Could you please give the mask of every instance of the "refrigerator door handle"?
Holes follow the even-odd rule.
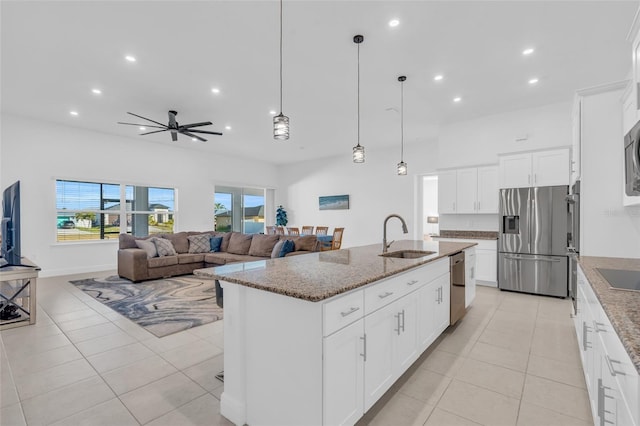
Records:
[[[505,259],[514,260],[522,260],[535,261],[556,262],[560,262],[563,260],[556,257],[548,257],[536,255],[530,255],[525,257],[523,256],[515,255],[511,255],[505,254],[504,257]]]

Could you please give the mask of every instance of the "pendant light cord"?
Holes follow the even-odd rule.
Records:
[[[403,162],[403,151],[404,145],[403,141],[404,139],[403,135],[404,131],[403,116],[404,105],[403,96],[403,87],[404,83],[405,82],[401,81],[401,130],[401,162]]]
[[[357,45],[357,145],[360,146],[359,139],[360,141],[360,99],[359,95],[360,89],[360,51],[359,53],[360,47],[360,42]]]
[[[282,67],[283,45],[283,2],[284,1],[280,0],[280,113],[282,116],[283,92],[283,88]]]

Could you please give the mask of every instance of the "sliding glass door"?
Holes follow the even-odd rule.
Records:
[[[215,186],[215,194],[214,229],[221,232],[233,231],[247,233],[264,233],[264,222],[265,188],[250,188],[219,186]]]

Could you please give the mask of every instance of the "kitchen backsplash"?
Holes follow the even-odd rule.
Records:
[[[499,229],[498,214],[444,214],[439,216],[439,230],[459,230],[482,231],[498,231]]]

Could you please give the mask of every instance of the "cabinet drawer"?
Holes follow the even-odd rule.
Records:
[[[323,335],[327,336],[363,317],[364,313],[364,306],[363,291],[359,290],[326,303],[323,305]]]

